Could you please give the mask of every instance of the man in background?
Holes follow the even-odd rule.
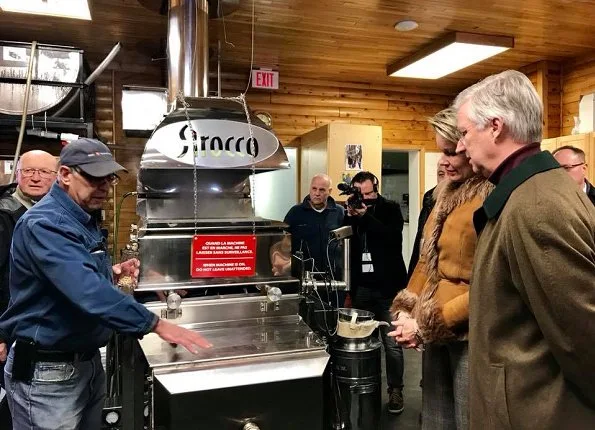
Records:
[[[554,157],[558,162],[566,171],[577,185],[585,192],[593,204],[595,205],[595,188],[586,178],[587,166],[585,152],[578,148],[568,145],[556,149],[553,153]]]
[[[285,217],[284,222],[289,225],[288,230],[291,234],[291,251],[294,256],[300,250],[303,254],[306,270],[320,272],[330,271],[336,277],[340,274],[336,265],[338,242],[331,243],[327,254],[327,246],[329,246],[329,232],[343,225],[344,209],[330,196],[332,189],[332,183],[330,177],[325,174],[316,174],[311,181],[309,195],[305,197],[302,203],[294,206],[290,209]]]
[[[377,320],[391,323],[390,307],[397,292],[406,286],[407,276],[406,268],[402,255],[402,233],[404,222],[399,204],[385,198],[378,193],[379,182],[376,176],[370,172],[364,171],[356,174],[351,183],[352,187],[358,188],[363,199],[359,206],[352,205],[348,199],[347,214],[344,224],[353,226],[353,234],[351,245],[351,280],[353,307],[374,313]],[[402,413],[404,407],[402,390],[404,365],[402,348],[396,343],[394,338],[387,335],[391,328],[382,326],[379,330],[385,348],[387,381],[389,396],[388,412],[396,414]]]
[[[34,150],[23,154],[18,161],[16,171],[16,184],[10,184],[5,190],[0,200],[0,265],[2,272],[0,306],[0,315],[7,309],[9,297],[8,286],[8,259],[14,226],[21,216],[47,193],[56,178],[57,168],[57,158],[44,151]]]
[[[56,178],[57,168],[57,158],[44,151],[38,150],[33,150],[23,154],[18,161],[16,168],[16,183],[5,186],[0,199],[0,316],[7,309],[10,298],[8,283],[9,279],[8,262],[14,227],[21,216],[47,193]],[[8,430],[12,428],[12,422],[6,396],[0,402],[0,428]],[[0,386],[4,387],[4,376],[3,365],[0,365]]]
[[[424,193],[422,204],[422,208],[419,215],[418,222],[418,227],[412,251],[408,269],[408,279],[410,278],[418,262],[420,254],[420,243],[423,236],[423,230],[426,222],[435,204],[435,200],[433,194],[436,186]],[[437,162],[437,185],[445,178],[446,173],[446,169],[442,161],[442,155]]]
[[[499,430],[504,429],[526,430],[591,429],[595,422],[595,347],[595,208],[548,151],[541,151],[543,109],[541,101],[530,80],[521,72],[510,70],[488,77],[458,94],[454,104],[457,114],[457,125],[462,137],[457,145],[457,153],[465,152],[475,172],[480,173],[496,186],[473,216],[478,239],[471,281],[469,308],[469,400],[471,429]]]

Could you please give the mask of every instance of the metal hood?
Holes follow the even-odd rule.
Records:
[[[204,0],[170,0],[168,36],[169,94],[171,111],[156,128],[147,143],[141,159],[137,188],[137,214],[148,220],[210,218],[252,218],[249,176],[254,173],[290,167],[287,156],[274,132],[261,121],[239,100],[203,97],[208,91],[208,2]],[[197,212],[192,203],[196,194],[199,203]],[[176,99],[179,94],[183,95],[185,106]],[[247,119],[246,110],[250,116],[250,125]]]

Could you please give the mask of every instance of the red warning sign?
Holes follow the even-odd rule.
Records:
[[[252,235],[194,235],[192,243],[191,276],[194,278],[215,277],[227,277],[252,276],[255,274],[256,252],[256,236]]]

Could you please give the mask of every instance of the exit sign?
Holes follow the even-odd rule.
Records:
[[[279,72],[270,70],[252,70],[252,80],[251,78],[253,88],[268,89],[279,89]]]

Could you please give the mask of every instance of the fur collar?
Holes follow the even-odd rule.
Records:
[[[434,192],[436,200],[436,206],[432,214],[435,224],[430,236],[423,244],[423,252],[426,256],[427,263],[426,267],[429,281],[433,288],[430,288],[432,296],[438,281],[438,242],[442,232],[445,222],[448,217],[455,209],[477,197],[481,197],[483,201],[487,197],[494,187],[488,180],[480,176],[475,176],[462,183],[450,181],[444,181],[437,186]]]

